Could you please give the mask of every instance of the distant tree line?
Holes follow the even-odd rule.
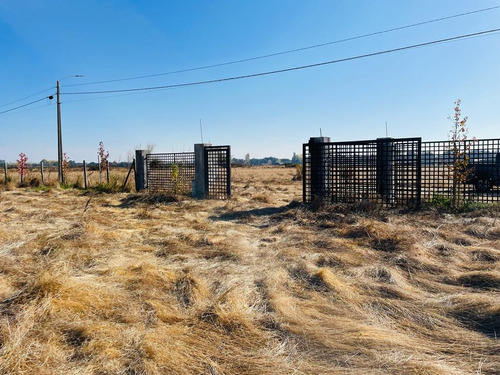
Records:
[[[294,152],[291,159],[287,158],[278,158],[270,156],[262,158],[250,158],[250,156],[247,152],[244,159],[240,159],[234,158],[231,160],[232,164],[237,165],[247,165],[251,166],[268,165],[275,165],[298,164],[302,164],[302,155],[298,155]]]
[[[291,159],[289,158],[279,158],[271,156],[260,158],[250,158],[250,156],[247,152],[244,159],[240,159],[234,158],[231,160],[232,164],[239,165],[259,166],[260,165],[274,165],[297,164],[302,164],[302,155],[294,153]],[[28,167],[33,168],[38,167],[42,161],[45,168],[46,167],[57,167],[58,160],[43,159],[39,162],[27,162]],[[130,167],[131,162],[118,162],[114,161],[109,163],[110,167],[119,167],[126,168]],[[68,160],[68,168],[83,167],[83,162],[78,162],[74,160]],[[98,170],[99,163],[95,162],[88,162],[87,166],[90,170],[94,169]],[[12,168],[16,167],[17,163],[7,163],[8,167]],[[0,166],[4,166],[4,160],[0,160]]]

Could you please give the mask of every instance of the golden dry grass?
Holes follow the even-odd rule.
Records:
[[[500,345],[497,336],[500,330],[500,222],[497,209],[476,214],[448,215],[430,211],[407,214],[340,205],[313,211],[300,204],[301,181],[293,181],[294,168],[233,168],[233,197],[227,201],[202,201],[190,199],[168,202],[134,194],[91,194],[76,190],[37,191],[28,189],[0,190],[0,374],[455,374],[499,374]]]

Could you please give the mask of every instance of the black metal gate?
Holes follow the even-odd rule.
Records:
[[[419,206],[421,199],[421,138],[387,139],[347,142],[309,143],[303,145],[303,202],[309,202],[321,200],[326,203],[351,203],[363,201],[374,201],[387,206]]]
[[[147,188],[154,190],[158,190],[176,194],[187,194],[191,192],[191,187],[192,181],[195,177],[195,156],[194,152],[185,152],[181,153],[167,153],[147,154],[146,159],[146,174]]]
[[[231,163],[230,146],[208,146],[204,148],[205,171],[205,181],[206,197],[210,199],[227,199],[231,194]]]

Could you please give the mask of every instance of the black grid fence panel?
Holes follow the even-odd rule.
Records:
[[[364,201],[374,201],[387,206],[420,205],[420,160],[421,138],[409,138],[408,139],[359,141],[351,142],[319,143],[303,144],[303,197],[305,203],[319,200],[326,203],[352,203]]]
[[[470,140],[458,142],[448,141],[422,142],[422,198],[429,202],[455,198],[465,202],[495,203],[500,201],[500,139],[488,139],[484,140]]]
[[[412,208],[416,208],[420,206],[421,202],[421,182],[422,178],[421,155],[421,149],[422,145],[421,138],[409,138],[407,139],[397,139],[392,142],[393,152],[392,166],[394,175],[393,177],[394,185],[394,204],[397,206],[404,206]]]
[[[182,153],[168,153],[148,154],[146,157],[146,164],[147,188],[151,190],[157,190],[177,194],[187,194],[191,192],[192,181],[195,177],[195,156],[194,152],[184,152]]]
[[[324,173],[327,180],[327,185],[323,187],[327,192],[326,196],[329,201],[336,202],[354,203],[363,200],[373,200],[377,198],[377,184],[376,143],[366,141],[354,143],[333,143],[327,146],[322,152],[323,156],[329,158],[329,165],[325,165],[326,168]],[[312,190],[316,190],[318,186],[314,182]],[[312,158],[314,164],[314,155]]]
[[[205,164],[206,197],[210,199],[227,199],[231,194],[231,167],[230,162],[231,158],[230,151],[230,146],[209,146],[205,148]]]

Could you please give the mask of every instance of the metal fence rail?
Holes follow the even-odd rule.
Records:
[[[455,144],[451,141],[422,142],[422,197],[427,201],[457,198],[464,202],[473,202],[492,203],[500,201],[500,139],[488,139],[484,140],[472,140],[457,142]]]
[[[205,169],[206,197],[210,199],[227,199],[231,194],[231,166],[230,162],[231,158],[230,153],[230,146],[206,146],[204,151],[205,155],[204,159],[206,164]]]
[[[146,159],[146,167],[147,189],[159,190],[177,194],[185,194],[191,192],[191,183],[195,176],[195,156],[194,152],[185,152],[181,153],[167,153],[147,154]]]

